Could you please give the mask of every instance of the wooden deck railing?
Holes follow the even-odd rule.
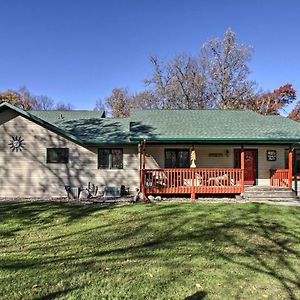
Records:
[[[144,185],[146,194],[198,194],[238,194],[244,192],[244,186],[242,180],[242,170],[235,168],[187,168],[177,169],[166,168],[162,169],[148,169],[144,170]]]
[[[270,172],[270,182],[271,186],[280,187],[289,187],[289,170],[287,169],[271,169]]]

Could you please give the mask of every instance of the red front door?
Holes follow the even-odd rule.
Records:
[[[254,184],[256,179],[256,152],[253,150],[245,150],[245,162],[244,179],[244,183],[247,184]]]

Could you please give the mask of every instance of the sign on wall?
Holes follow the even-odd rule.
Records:
[[[267,150],[267,160],[270,161],[276,161],[277,159],[277,154],[276,150]]]

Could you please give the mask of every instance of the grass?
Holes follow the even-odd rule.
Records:
[[[296,207],[283,207],[260,204],[210,204],[188,203],[162,203],[107,206],[93,205],[82,206],[63,203],[34,203],[0,204],[0,299],[190,299],[300,299],[300,210]]]

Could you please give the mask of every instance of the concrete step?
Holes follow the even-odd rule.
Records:
[[[283,191],[273,192],[275,191],[265,192],[256,191],[254,192],[245,192],[245,196],[249,197],[250,198],[265,198],[280,197],[287,198],[292,197],[296,197],[296,196],[295,192],[291,191]]]
[[[260,191],[291,191],[291,189],[290,188],[282,187],[278,187],[262,186],[254,186],[250,187],[245,187],[245,192]]]
[[[283,197],[276,198],[272,197],[274,198],[253,198],[253,200],[257,201],[258,202],[270,201],[271,202],[292,202],[299,203],[300,205],[300,203],[299,199],[293,197],[289,198],[281,198]],[[250,198],[248,199],[250,200]],[[252,197],[251,199],[252,201]]]
[[[244,195],[246,199],[256,199],[262,201],[267,201],[265,200],[274,201],[297,201],[298,199],[295,192],[290,189],[291,188],[282,187],[260,186],[252,186],[250,187],[245,187],[245,191]]]

